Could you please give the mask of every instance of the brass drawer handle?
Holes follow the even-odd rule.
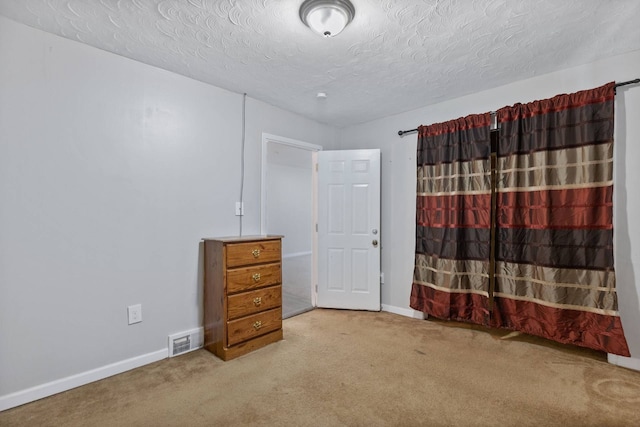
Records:
[[[257,297],[253,299],[253,302],[256,307],[260,306],[261,304],[261,297]]]
[[[254,249],[253,251],[252,249],[252,254],[254,258],[258,258],[260,255],[260,249]]]
[[[256,331],[260,329],[262,326],[262,322],[260,321],[256,321],[253,325],[253,327]]]
[[[261,275],[260,273],[256,273],[252,275],[252,278],[254,282],[259,282],[261,279]]]

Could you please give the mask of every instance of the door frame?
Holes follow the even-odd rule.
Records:
[[[312,247],[312,260],[311,295],[312,299],[311,303],[313,307],[317,307],[317,292],[316,294],[318,272],[317,257],[317,234],[315,229],[317,222],[317,172],[316,168],[317,162],[317,152],[323,150],[322,146],[262,132],[261,157],[261,162],[260,223],[260,234],[265,235],[267,231],[266,216],[266,203],[267,199],[266,190],[266,182],[268,169],[267,154],[268,144],[278,144],[305,150],[310,151],[312,155],[312,215]]]

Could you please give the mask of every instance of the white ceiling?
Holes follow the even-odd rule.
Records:
[[[298,16],[300,0],[0,0],[0,14],[27,25],[234,91],[319,121],[341,127],[364,122],[557,70],[640,49],[640,0],[351,0],[357,10],[354,21],[336,38],[322,39],[302,24]],[[327,99],[316,99],[317,92],[327,92]]]

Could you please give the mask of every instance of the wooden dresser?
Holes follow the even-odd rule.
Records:
[[[204,239],[204,257],[205,261],[204,282],[204,347],[224,360],[229,360],[252,351],[283,338],[282,325],[282,309],[281,236],[245,236],[237,237]]]

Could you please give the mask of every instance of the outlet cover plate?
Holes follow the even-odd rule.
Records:
[[[142,311],[141,304],[135,304],[137,305],[132,305],[127,307],[128,317],[128,323],[129,325],[142,322]]]

